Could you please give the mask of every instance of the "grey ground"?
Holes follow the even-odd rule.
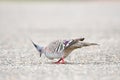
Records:
[[[0,5],[0,80],[51,80],[55,79],[60,80],[120,80],[120,24],[120,3],[118,2],[68,2],[70,3],[64,2],[46,2],[30,3],[24,2],[26,3],[20,2],[21,3],[16,2],[14,3],[10,2],[10,3],[1,2]],[[31,37],[33,41],[41,45],[46,45],[50,42],[57,39],[68,39],[72,38],[85,37],[87,42],[95,42],[100,44],[100,46],[93,46],[80,49],[74,51],[65,59],[68,64],[52,64],[53,61],[49,60],[43,55],[39,59],[39,54],[35,49],[28,38]]]

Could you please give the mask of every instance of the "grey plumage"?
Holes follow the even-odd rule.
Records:
[[[67,57],[72,51],[78,48],[80,48],[93,45],[99,45],[95,43],[90,43],[82,41],[85,39],[83,38],[79,38],[77,39],[63,40],[57,40],[52,42],[48,45],[46,47],[42,47],[37,45],[32,41],[33,44],[40,53],[40,57],[42,53],[45,54],[46,57],[50,59],[60,59],[58,62],[62,61],[60,60],[65,61],[63,59]]]

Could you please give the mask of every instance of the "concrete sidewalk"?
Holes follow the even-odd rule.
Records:
[[[120,3],[97,3],[93,2],[89,3],[81,2],[83,3],[59,3],[55,2],[55,3],[50,2],[46,3],[45,2],[39,3],[2,3],[1,1],[0,6],[0,80],[40,80],[54,80],[52,79],[61,80],[116,80],[120,80],[120,47],[119,49],[120,43]],[[85,48],[80,49],[72,52],[71,55],[66,58],[67,64],[62,64],[58,65],[50,63],[53,61],[48,60],[43,54],[41,58],[39,58],[39,54],[33,46],[30,41],[28,37],[32,37],[32,40],[41,45],[46,45],[50,42],[57,39],[65,39],[81,37],[86,37],[85,41],[91,42],[95,42],[100,44],[100,46],[96,46]]]

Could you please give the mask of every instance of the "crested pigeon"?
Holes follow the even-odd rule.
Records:
[[[50,44],[45,47],[35,44],[32,40],[32,42],[35,48],[39,51],[40,55],[40,58],[43,53],[47,58],[52,60],[53,59],[60,59],[56,62],[54,63],[61,64],[59,63],[64,64],[65,63],[64,58],[66,58],[73,50],[84,47],[94,45],[99,45],[95,43],[92,43],[84,42],[84,38],[77,38],[77,39],[63,40],[57,40],[50,43]]]

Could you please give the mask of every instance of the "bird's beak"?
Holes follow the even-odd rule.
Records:
[[[43,53],[40,53],[40,58],[42,54]]]

